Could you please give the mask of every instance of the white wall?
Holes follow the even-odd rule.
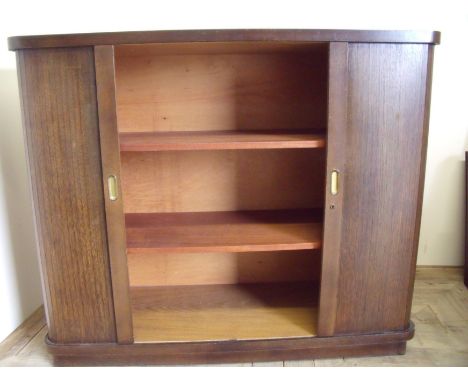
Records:
[[[16,79],[14,54],[7,51],[6,37],[13,35],[88,32],[100,31],[217,28],[318,28],[383,29],[425,29],[442,31],[442,44],[436,48],[425,196],[423,210],[419,256],[419,265],[461,265],[463,249],[463,152],[468,146],[468,119],[466,90],[468,86],[467,69],[468,1],[414,1],[404,0],[370,1],[341,1],[335,0],[307,1],[188,1],[96,1],[82,0],[78,2],[16,0],[0,5],[0,309],[0,341],[40,304],[40,286],[32,222],[32,214],[27,183]]]
[[[41,297],[35,239],[32,218],[32,213],[24,153],[22,132],[20,122],[17,84],[15,70],[0,69],[0,217],[0,340],[15,328],[40,305]]]

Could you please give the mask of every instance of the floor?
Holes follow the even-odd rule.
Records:
[[[463,272],[461,268],[417,268],[412,314],[412,319],[416,326],[415,338],[408,343],[407,352],[405,356],[396,356],[361,358],[346,358],[323,360],[314,360],[259,363],[231,364],[231,366],[468,366],[468,290],[462,282]],[[38,310],[4,341],[0,345],[0,366],[51,366],[53,362],[46,349],[44,342],[46,330],[43,312],[42,308]]]

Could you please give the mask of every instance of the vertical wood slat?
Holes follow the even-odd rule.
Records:
[[[425,117],[428,58],[428,46],[412,44],[354,44],[349,44],[348,59],[349,74],[348,89],[348,125],[346,135],[346,167],[342,211],[340,269],[335,334],[375,333],[405,329],[409,324],[408,301],[411,297],[412,283],[414,276],[414,253],[417,237],[421,193],[420,182],[425,154]]]
[[[49,337],[51,341],[61,344],[115,342],[115,325],[106,236],[104,206],[101,178],[100,150],[99,145],[93,48],[70,48],[66,49],[27,50],[17,52],[24,129],[33,198],[33,203],[48,322]]]
[[[94,47],[96,74],[96,79],[100,140],[102,161],[103,181],[109,252],[115,312],[117,337],[118,343],[133,343],[133,330],[129,291],[129,280],[126,250],[125,224],[122,197],[122,192],[120,186],[120,156],[116,109],[114,47],[110,46],[98,46]],[[109,200],[108,176],[115,176],[117,180],[118,194],[117,200]]]
[[[332,336],[334,332],[337,306],[340,259],[342,207],[344,189],[346,148],[348,72],[348,43],[343,42],[330,43],[329,52],[329,73],[327,144],[327,165],[325,207],[322,259],[322,269],[318,327],[317,332],[319,336]],[[336,195],[331,195],[331,173],[335,170],[339,170],[338,191]]]

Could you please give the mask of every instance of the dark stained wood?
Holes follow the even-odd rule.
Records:
[[[203,212],[189,213],[168,213],[126,214],[127,244],[129,254],[166,252],[241,252],[316,249],[321,248],[322,234],[322,225],[319,220],[320,210],[272,210],[268,211]]]
[[[171,151],[194,150],[250,149],[276,149],[280,148],[284,149],[297,148],[320,148],[325,146],[325,136],[307,131],[284,131],[280,130],[260,131],[209,131],[187,132],[152,132],[120,133],[120,147],[121,151]]]
[[[281,360],[364,355],[402,354],[415,329],[409,320],[419,234],[429,114],[433,45],[439,43],[439,32],[295,30],[215,30],[100,33],[96,34],[12,37],[9,48],[17,51],[24,124],[31,177],[51,353],[63,364],[85,362],[159,363],[163,364]],[[108,175],[117,176],[119,197],[115,202],[108,199]],[[338,195],[330,195],[330,174],[334,169],[340,172]],[[132,289],[133,311],[130,306],[127,251],[136,285],[145,286]],[[315,277],[322,264],[319,306],[316,301],[318,289],[306,287]],[[287,270],[278,278],[278,267],[303,267],[308,273]],[[242,285],[242,281],[257,284],[283,282],[287,284]],[[166,277],[165,272],[181,272],[175,277]],[[293,292],[297,281],[308,281]],[[242,278],[242,266],[252,273]],[[152,343],[132,343],[134,330],[136,340]],[[171,152],[128,152],[124,151],[175,151]]]
[[[67,366],[81,367],[86,366],[127,366],[129,362],[133,365],[174,365],[197,364],[220,363],[237,363],[287,361],[314,359],[329,358],[358,357],[402,355],[406,353],[406,342],[394,342],[396,343],[347,346],[339,346],[329,347],[300,349],[294,348],[287,350],[281,350],[275,349],[250,352],[214,352],[198,354],[192,353],[182,353],[175,356],[160,355],[152,356],[152,351],[147,351],[145,355],[135,356],[131,353],[119,355],[100,355],[80,357],[68,357],[60,356],[54,357],[54,366],[62,367]]]
[[[342,182],[345,190],[342,203],[342,222],[339,287],[335,333],[375,333],[393,330],[402,330],[409,325],[407,307],[414,270],[412,266],[418,219],[421,174],[424,154],[426,88],[428,61],[428,46],[411,44],[349,44],[349,62],[348,125],[346,131],[346,165]]]
[[[344,184],[346,161],[346,139],[348,107],[348,43],[339,42],[330,44],[329,61],[328,119],[326,179],[327,177],[324,213],[324,232],[322,258],[321,292],[319,310],[318,336],[330,336],[334,335],[338,298],[337,292],[339,287],[342,220],[343,198],[345,191]],[[331,173],[335,170],[339,171],[338,186],[338,194],[331,195]]]
[[[30,36],[17,36],[8,38],[8,45],[10,50],[33,48],[41,48],[100,45],[141,44],[153,43],[178,42],[257,41],[279,41],[342,42],[361,42],[410,43],[439,44],[440,40],[440,32],[428,31],[420,31],[396,30],[392,31],[376,30],[336,30],[318,29],[314,30],[298,29],[271,30],[267,29],[254,29],[234,30],[201,30],[169,31],[144,31],[76,34]]]
[[[219,341],[166,343],[154,344],[147,343],[127,345],[110,344],[82,345],[57,345],[47,340],[49,351],[55,356],[58,363],[77,364],[89,362],[100,364],[105,362],[116,363],[173,364],[228,362],[255,362],[271,360],[315,359],[322,358],[400,354],[404,354],[406,349],[406,341],[411,339],[414,334],[414,326],[412,322],[407,330],[366,335],[355,335],[328,337],[317,337],[263,340]]]
[[[84,343],[111,342],[115,340],[115,327],[107,246],[97,114],[93,48],[88,48],[18,51],[18,63],[23,119],[31,181],[40,258],[44,283],[49,331],[49,337],[57,343]]]
[[[422,207],[424,187],[426,164],[429,125],[430,109],[432,85],[433,62],[434,54],[434,46],[427,46],[427,62],[425,76],[425,84],[426,88],[425,92],[424,115],[422,136],[421,143],[421,154],[418,184],[418,192],[416,210],[415,228],[413,242],[413,246],[411,254],[412,257],[410,271],[410,278],[408,286],[408,293],[406,305],[406,315],[405,322],[409,322],[410,318],[413,298],[414,285],[416,273],[416,267],[419,242]]]
[[[318,285],[310,283],[259,283],[255,284],[208,285],[192,286],[146,287],[136,287],[131,290],[134,324],[135,342],[152,342],[230,340],[302,337],[316,335]]]
[[[120,185],[120,168],[119,139],[117,125],[115,90],[114,50],[112,46],[96,46],[94,50],[95,57],[96,79],[100,139],[102,163],[102,176],[106,216],[109,255],[111,270],[117,337],[119,343],[133,343],[131,312],[129,294],[129,280],[126,253],[125,226],[121,188],[118,191],[118,199],[114,201],[109,200],[108,177],[112,175],[116,177]]]

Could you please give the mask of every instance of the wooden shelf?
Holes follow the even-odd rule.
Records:
[[[325,134],[313,134],[309,131],[301,130],[280,130],[260,131],[204,131],[182,132],[148,132],[120,133],[119,138],[121,151],[125,152],[138,151],[170,151],[193,150],[217,150],[240,149],[275,149],[298,148],[320,148],[325,147]]]
[[[170,252],[238,252],[292,250],[317,249],[321,247],[322,237],[321,210],[280,210],[258,211],[215,212],[126,214],[127,250],[128,254],[143,253]]]
[[[311,283],[277,283],[272,284],[244,284],[197,286],[149,287],[132,288],[131,293],[135,342],[209,341],[220,340],[302,337],[315,336],[317,323],[317,303],[318,289],[316,285]]]

